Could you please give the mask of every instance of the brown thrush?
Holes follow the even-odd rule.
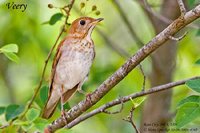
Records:
[[[75,20],[70,27],[68,35],[62,40],[57,49],[57,51],[55,57],[53,61],[51,78],[49,90],[48,100],[44,108],[43,114],[42,117],[45,118],[50,118],[53,113],[60,99],[61,101],[61,110],[64,111],[63,106],[73,95],[77,90],[81,90],[81,88],[89,73],[90,69],[91,66],[95,56],[94,42],[91,38],[91,34],[94,28],[97,24],[99,22],[103,20],[102,18],[96,19],[88,17],[82,17]]]

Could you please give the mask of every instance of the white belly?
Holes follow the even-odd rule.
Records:
[[[92,48],[93,49],[88,49],[86,55],[84,51],[79,51],[71,49],[71,50],[67,52],[65,51],[61,56],[56,69],[56,74],[55,74],[57,81],[56,79],[55,83],[64,86],[65,90],[71,89],[76,85],[85,79],[85,78],[88,74],[90,70],[90,66],[91,67],[94,55],[94,49]]]

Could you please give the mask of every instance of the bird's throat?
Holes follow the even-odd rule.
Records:
[[[85,37],[87,41],[88,40],[90,43],[92,41],[91,36],[93,30],[95,26],[93,24],[86,33]]]

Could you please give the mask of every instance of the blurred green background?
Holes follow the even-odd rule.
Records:
[[[55,1],[49,0],[42,1],[38,0],[16,0],[15,3],[25,3],[29,5],[24,13],[19,10],[7,9],[5,4],[11,1],[7,0],[0,0],[0,47],[6,44],[13,43],[18,44],[19,48],[19,53],[20,63],[15,63],[10,61],[2,54],[0,54],[0,106],[6,106],[12,103],[23,105],[25,105],[32,96],[34,92],[34,88],[38,85],[44,64],[45,59],[50,49],[53,45],[59,33],[64,20],[58,22],[54,25],[42,24],[50,19],[52,15],[61,11],[58,9],[49,9],[47,5],[51,3],[56,6],[60,7],[69,2],[69,0],[59,0]],[[116,8],[111,0],[90,0],[86,2],[86,7],[80,10],[80,3],[86,0],[77,0],[75,3],[76,11],[73,7],[68,21],[71,22],[80,16],[80,12],[85,15],[96,18],[103,16],[104,20],[98,27],[106,36],[114,42],[113,44],[123,49],[132,55],[136,52],[138,48],[135,41],[131,36],[125,24],[119,14]],[[125,62],[126,58],[121,56],[108,46],[100,34],[95,29],[92,35],[92,37],[95,43],[96,53],[96,57],[89,76],[88,81],[84,84],[83,89],[88,92],[92,92],[96,88],[109,76],[114,72]],[[187,35],[178,45],[177,59],[173,61],[176,65],[176,69],[174,75],[174,80],[182,79],[197,75],[200,73],[200,66],[194,64],[195,61],[200,58],[200,36],[197,36],[197,29],[185,28],[189,32]],[[134,130],[130,124],[121,119],[124,118],[128,115],[132,106],[131,102],[126,103],[122,112],[115,115],[99,114],[81,123],[70,130],[73,133],[120,133],[124,132],[128,133],[132,133]],[[152,39],[155,35],[153,27],[137,2],[133,0],[118,1],[136,32],[143,43],[146,43]],[[122,96],[142,90],[143,76],[139,69],[135,69],[121,82],[115,87],[96,105],[91,109],[93,109],[107,102]],[[180,88],[174,89],[171,110],[173,112],[175,111],[177,103],[186,96],[193,94],[194,92],[190,90],[185,86],[181,86]],[[148,57],[142,63],[145,75],[148,75],[151,71],[151,61]],[[80,101],[85,97],[81,94],[76,94],[69,103],[71,107]],[[141,115],[141,106],[135,110],[134,117],[135,122],[139,127]],[[45,76],[45,80],[43,86],[48,84],[52,61],[51,57]],[[91,6],[96,5],[101,14],[97,17],[94,12],[91,12]],[[0,122],[1,124],[5,122],[4,116],[0,116]],[[36,102],[41,105],[40,97],[38,95]],[[148,79],[147,80],[146,87],[150,87]],[[117,107],[110,109],[115,111],[119,108]],[[55,116],[59,116],[59,112],[58,109]],[[198,120],[191,124],[199,123]],[[155,0],[150,1],[154,4]],[[65,33],[62,38],[67,34]]]

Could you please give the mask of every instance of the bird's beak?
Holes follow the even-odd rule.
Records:
[[[99,23],[101,21],[105,19],[102,18],[97,18],[99,19],[95,19],[92,23],[95,25]]]
[[[105,19],[103,18],[99,18],[95,20],[95,21],[99,22]]]

